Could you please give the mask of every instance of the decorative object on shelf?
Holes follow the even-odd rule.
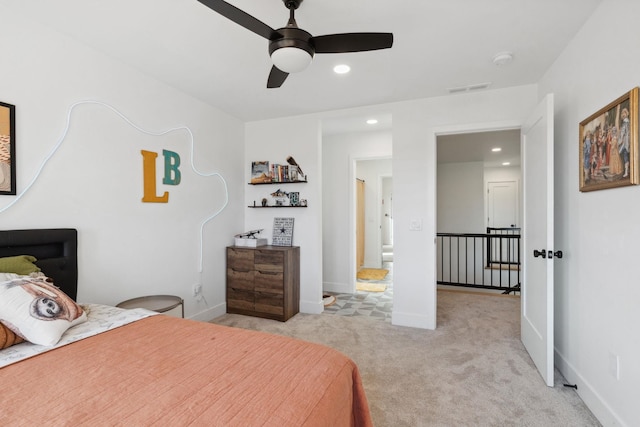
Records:
[[[16,195],[16,162],[15,158],[16,154],[15,141],[15,106],[13,105],[0,102],[0,194],[9,195]]]
[[[289,195],[289,202],[291,206],[298,206],[300,205],[299,192],[290,192]]]
[[[294,218],[274,218],[273,236],[272,243],[273,246],[292,246],[293,238]]]
[[[637,86],[580,123],[579,150],[580,162],[579,169],[580,191],[590,191],[638,184],[638,96],[639,90]]]
[[[262,206],[263,207],[267,207],[267,204],[268,202],[266,198],[263,198],[261,202]]]
[[[264,246],[268,244],[267,239],[258,237],[256,236],[264,230],[262,229],[255,229],[257,230],[252,230],[242,233],[235,235],[235,246],[254,247]]]
[[[307,182],[307,177],[303,173],[299,165],[292,156],[287,156],[287,164],[270,163],[269,161],[256,161],[252,162],[251,177],[249,184],[256,185],[263,184],[286,183],[302,183]]]
[[[304,178],[302,180],[306,181],[306,177],[303,172],[301,168],[292,156],[288,156],[286,160],[290,165],[294,166],[295,171],[296,179],[292,179],[292,181],[297,181],[299,177],[300,177]]]
[[[289,195],[290,194],[280,189],[279,189],[272,193],[271,192],[271,196],[275,199],[275,206],[285,206],[285,203],[288,202]]]
[[[260,183],[270,183],[272,180],[270,174],[269,161],[252,161],[251,178],[251,184]]]
[[[301,199],[300,202],[300,206],[303,207],[307,207],[307,200],[305,199]]]

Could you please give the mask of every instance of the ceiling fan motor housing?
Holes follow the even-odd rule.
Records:
[[[295,72],[302,71],[311,61],[315,53],[315,49],[312,39],[312,35],[306,31],[295,27],[287,27],[276,30],[278,34],[283,36],[270,41],[269,46],[269,53],[275,65],[283,71],[288,72]],[[283,65],[278,66],[281,60],[286,61],[294,54],[298,59],[293,61],[297,64],[291,68]],[[308,55],[308,59],[304,59],[305,55]],[[280,53],[276,51],[283,49]]]
[[[299,7],[303,0],[283,0],[283,2],[288,9],[296,9]]]

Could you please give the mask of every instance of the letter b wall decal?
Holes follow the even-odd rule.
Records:
[[[165,191],[161,196],[157,195],[156,182],[156,163],[157,153],[145,150],[141,150],[143,161],[143,195],[142,202],[151,203],[168,203],[169,197],[169,192]],[[163,149],[164,165],[164,175],[162,183],[165,185],[179,185],[181,180],[181,173],[179,169],[180,163],[180,157],[177,153]]]

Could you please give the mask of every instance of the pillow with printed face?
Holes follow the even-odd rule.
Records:
[[[39,267],[34,264],[37,260],[35,257],[28,255],[18,255],[20,256],[4,257],[0,258],[0,272],[7,273],[13,273],[23,275],[28,275],[28,274],[42,271]]]
[[[52,283],[50,279],[44,276],[36,277],[12,275],[16,276],[0,283],[0,322],[27,341],[44,346],[52,346],[56,344],[67,329],[86,320],[86,313],[75,302]],[[10,275],[6,274],[5,279]]]

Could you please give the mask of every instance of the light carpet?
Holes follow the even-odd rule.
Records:
[[[564,379],[557,370],[555,388],[546,386],[520,341],[520,298],[438,291],[437,330],[424,330],[397,326],[363,317],[299,314],[284,323],[272,320],[229,314],[213,319],[215,323],[290,336],[327,345],[345,353],[359,365],[375,427],[468,426],[601,426],[573,389],[563,387]]]
[[[384,269],[363,268],[357,272],[357,279],[364,280],[381,280],[385,278],[388,273],[388,270]]]
[[[375,292],[384,292],[387,288],[386,284],[382,283],[359,282],[356,282],[356,290],[360,291]]]

